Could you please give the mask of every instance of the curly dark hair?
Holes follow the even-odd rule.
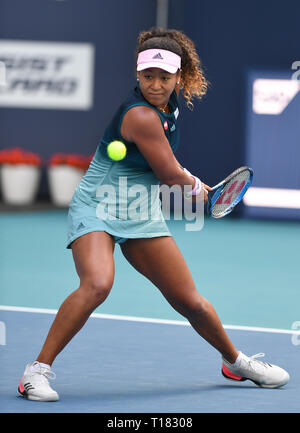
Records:
[[[195,97],[200,99],[207,93],[208,83],[204,75],[201,62],[196,51],[195,45],[191,39],[185,35],[182,31],[173,29],[152,28],[148,30],[140,32],[137,42],[136,56],[137,58],[139,52],[149,49],[156,48],[165,49],[173,52],[181,56],[181,85],[187,106],[191,109],[193,108],[192,99]]]

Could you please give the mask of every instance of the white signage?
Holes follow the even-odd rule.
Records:
[[[0,86],[0,107],[16,107],[54,109],[85,110],[91,109],[93,102],[94,49],[94,45],[87,43],[43,42],[39,41],[18,41],[0,40],[0,62],[5,65],[5,86]]]
[[[0,61],[0,86],[2,86],[6,85],[6,68],[5,63]]]
[[[300,209],[300,189],[268,188],[254,187],[250,187],[243,199],[244,204],[248,206],[267,207],[279,208]]]
[[[256,79],[253,84],[253,111],[258,114],[268,114],[277,115],[283,112],[284,110],[300,90],[300,81],[285,79]]]

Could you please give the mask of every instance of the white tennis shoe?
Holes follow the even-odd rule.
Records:
[[[51,388],[48,379],[55,379],[56,377],[55,373],[50,370],[50,369],[42,367],[39,362],[36,361],[32,364],[28,364],[25,369],[23,376],[18,387],[18,392],[24,397],[30,400],[41,401],[57,401],[59,398],[58,393]]]
[[[289,374],[283,369],[277,366],[265,362],[259,361],[256,358],[264,356],[264,352],[248,357],[240,351],[237,360],[234,364],[231,364],[223,358],[222,373],[225,378],[237,381],[244,381],[248,379],[252,381],[258,386],[266,388],[278,388],[288,383],[289,379]]]

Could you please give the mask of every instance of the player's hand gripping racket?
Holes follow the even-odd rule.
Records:
[[[212,188],[208,193],[207,209],[208,215],[214,218],[220,218],[228,215],[241,200],[252,183],[253,177],[253,170],[246,166],[244,166],[237,169],[219,183]]]

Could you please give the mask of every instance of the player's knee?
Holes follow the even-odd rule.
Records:
[[[202,315],[203,316],[208,314],[210,310],[210,305],[211,305],[206,299],[202,298],[194,303],[196,304],[194,305],[192,310],[194,314]]]
[[[191,300],[184,305],[183,308],[183,315],[190,320],[197,319],[198,319],[208,314],[210,309],[210,303],[205,299],[201,297],[197,297],[196,299]]]
[[[84,290],[88,292],[90,298],[93,300],[94,304],[98,305],[106,299],[109,294],[112,287],[113,283],[112,279],[103,275],[96,275],[88,278],[84,280],[81,284]]]

